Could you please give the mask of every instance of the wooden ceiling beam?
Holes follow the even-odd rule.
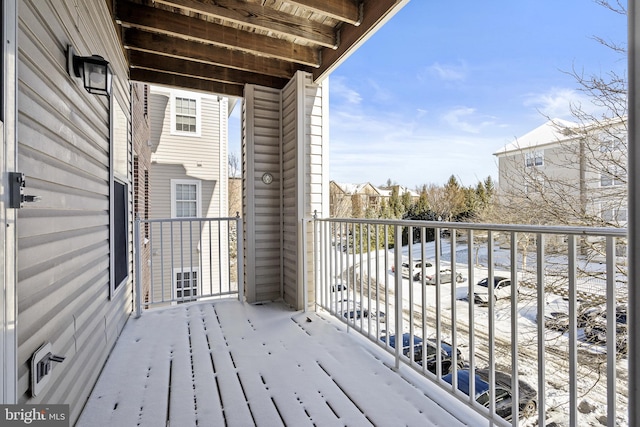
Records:
[[[133,50],[129,50],[129,59],[130,67],[135,68],[140,68],[178,75],[192,76],[196,78],[216,81],[224,83],[236,83],[241,82],[247,84],[253,84],[275,88],[283,88],[289,79],[273,77],[260,74],[226,68],[201,62],[197,62]]]
[[[235,0],[217,0],[213,2],[206,2],[195,0],[155,0],[155,2],[207,16],[226,20],[239,25],[249,26],[256,29],[264,30],[287,36],[294,37],[301,40],[324,47],[337,48],[337,37],[333,28],[304,18],[289,14],[254,3],[242,2]]]
[[[119,1],[117,11],[117,22],[126,27],[133,27],[210,44],[260,55],[298,63],[316,68],[321,65],[319,50],[289,42],[283,39],[274,38],[236,29],[175,13],[126,1]]]
[[[290,79],[299,68],[292,63],[280,60],[254,55],[217,46],[182,39],[162,34],[152,33],[133,28],[126,28],[123,34],[123,44],[125,48],[164,55],[178,58],[233,68],[234,69],[260,73],[275,77]]]
[[[130,70],[130,79],[134,81],[138,81],[150,84],[154,84],[205,92],[237,97],[242,97],[244,93],[244,86],[236,84],[229,84],[208,80],[199,79],[191,77],[166,73],[150,70],[134,68]]]
[[[288,2],[333,18],[340,21],[356,26],[360,25],[361,21],[360,5],[358,0],[286,0]]]

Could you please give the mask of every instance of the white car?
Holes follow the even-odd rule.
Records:
[[[408,261],[403,261],[401,268],[401,273],[404,278],[409,278],[411,277],[414,281],[418,281],[422,279],[422,269],[424,264],[426,276],[435,276],[435,265],[430,261],[417,259],[419,260],[413,260],[413,268],[410,269],[410,265]],[[392,266],[392,271],[395,272],[395,268],[396,267]]]
[[[511,279],[506,277],[498,276],[494,276],[494,289],[493,293],[495,301],[498,299],[511,298]],[[473,301],[476,303],[485,304],[489,304],[489,290],[488,286],[489,280],[488,278],[484,278],[474,285],[474,297]]]

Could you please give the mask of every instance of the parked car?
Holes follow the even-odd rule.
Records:
[[[569,317],[568,313],[560,311],[553,311],[549,312],[546,312],[544,318],[544,324],[547,328],[556,330],[562,332],[566,332],[569,328]]]
[[[569,310],[568,299],[563,297],[559,297],[545,304],[544,319],[544,324],[546,328],[553,329],[562,332],[566,332],[569,328],[569,316],[568,312]],[[536,321],[540,322],[539,320],[536,314]]]
[[[512,410],[513,392],[511,388],[511,375],[499,371],[495,371],[495,408],[496,414],[508,421],[512,420]],[[520,380],[519,383],[519,414],[521,419],[530,417],[536,413],[537,405],[537,394],[534,388],[525,382]],[[490,397],[489,371],[484,369],[482,370],[477,370],[475,376],[475,400],[480,404],[489,408]],[[462,369],[457,371],[457,388],[468,396],[470,392],[470,387],[469,383],[471,372],[467,369]],[[443,380],[452,385],[453,374],[443,375]]]
[[[494,299],[510,298],[511,294],[511,279],[506,277],[498,276],[494,276],[493,280],[494,282]],[[474,298],[473,300],[475,303],[488,304],[489,300],[489,290],[488,286],[489,282],[489,278],[485,278],[474,284]]]
[[[587,341],[597,343],[606,343],[607,326],[606,307],[603,305],[596,315],[592,315],[588,320],[584,328],[584,334]],[[627,305],[617,305],[615,309],[616,341],[617,352],[626,353],[628,340],[627,315]]]
[[[449,373],[452,367],[452,346],[448,343],[441,340],[441,371],[443,375]],[[437,347],[435,339],[427,339],[427,351],[426,366],[429,371],[436,374],[437,359],[437,355],[436,351]],[[459,349],[456,349],[457,357],[456,357],[458,369],[464,368],[464,359]]]
[[[569,300],[565,297],[559,297],[546,303],[545,308],[545,327],[563,332],[569,330]],[[587,324],[591,323],[593,318],[598,317],[604,308],[602,304],[595,305],[589,302],[583,303],[578,299],[579,306],[577,307],[576,324],[577,328],[584,328]],[[536,320],[538,320],[536,315]]]
[[[440,271],[440,283],[444,284],[445,283],[452,283],[452,273],[451,269],[444,269]],[[432,285],[436,285],[436,275],[435,274],[431,275],[425,275],[425,284]],[[460,283],[464,281],[464,279],[461,273],[456,273],[456,283]]]
[[[402,277],[407,278],[411,278],[415,281],[421,280],[422,276],[422,269],[424,264],[425,272],[425,277],[435,275],[435,267],[433,263],[427,260],[413,260],[413,269],[410,269],[410,265],[408,261],[403,262],[401,266],[401,271]],[[395,266],[392,266],[392,272],[395,272]]]
[[[426,364],[427,370],[435,374],[437,361],[437,351],[436,340],[432,339],[427,339],[425,346],[427,350]],[[441,351],[441,370],[443,374],[450,372],[452,364],[452,348],[450,344],[441,340],[440,353]],[[421,365],[426,362],[423,356],[423,338],[414,335],[413,346],[413,359]],[[403,333],[403,354],[408,358],[411,350],[409,333]],[[457,350],[457,364],[460,369],[464,366],[464,360],[460,350]],[[395,348],[396,342],[396,336],[392,335],[388,337],[390,347]],[[382,342],[386,342],[386,337],[380,337]]]
[[[354,301],[349,299],[342,299],[344,300],[338,301],[335,309],[338,313],[342,313],[342,317],[351,320],[371,317],[373,319],[379,318],[380,323],[386,323],[386,316],[383,311],[369,310],[360,306],[360,303]]]
[[[336,284],[332,284],[330,288],[331,292],[346,292],[347,290],[347,286],[341,282],[337,282]]]

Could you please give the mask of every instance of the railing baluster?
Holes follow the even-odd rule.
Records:
[[[395,317],[395,368],[399,370],[400,364],[400,357],[402,354],[403,317],[402,282],[402,240],[401,227],[397,224],[395,227],[394,239],[395,273]],[[412,254],[410,250],[408,254]],[[411,271],[409,268],[409,272],[411,275]]]
[[[428,358],[427,339],[428,339],[427,320],[427,309],[426,286],[426,280],[424,272],[423,274],[421,288],[421,300],[422,314],[421,325],[423,342],[422,343],[422,353],[423,357],[422,370],[423,373],[427,372],[427,363],[424,362],[425,358],[425,354]],[[421,259],[426,260],[426,241],[428,229],[421,226],[420,231],[421,255]]]
[[[236,252],[237,266],[237,276],[238,298],[241,302],[244,302],[244,243],[243,224],[243,220],[238,213],[236,217],[236,242],[237,248]]]
[[[616,425],[616,346],[617,342],[616,337],[617,330],[616,307],[615,272],[615,242],[613,236],[606,236],[606,338],[607,360],[607,424],[611,426]]]
[[[389,272],[389,238],[388,233],[390,225],[383,225],[384,229],[385,261],[385,287],[384,291],[385,293],[385,319],[387,323],[391,322],[392,317],[389,308],[389,289],[390,287],[388,270]],[[389,337],[388,324],[386,329],[385,327],[385,346],[388,350],[389,346]]]
[[[469,330],[469,372],[475,372],[476,368],[475,355],[475,314],[474,287],[475,279],[474,274],[475,266],[473,258],[474,238],[474,230],[470,229],[468,233],[468,281],[467,286],[468,290]],[[471,404],[475,404],[475,399],[472,397],[475,396],[475,375],[469,375],[469,390],[470,390],[468,398]]]
[[[450,269],[451,273],[451,345],[453,349],[457,349],[457,306],[456,271],[455,267],[456,261],[456,229],[451,229],[450,251],[451,267]],[[457,364],[457,352],[452,350],[451,363],[454,373],[453,377],[457,379],[457,375],[455,375]],[[437,271],[439,275],[439,267]]]
[[[441,332],[442,330],[442,306],[441,287],[439,284],[440,280],[439,273],[439,266],[441,261],[442,243],[440,233],[440,228],[435,228],[435,245],[434,243],[435,252],[436,277],[435,302],[435,330],[436,334],[435,341],[436,348],[440,349],[442,336]],[[442,356],[440,351],[436,351],[436,371],[435,373],[438,378],[441,378],[443,374],[442,369]],[[456,391],[457,385],[457,377],[453,376],[452,389]]]
[[[544,259],[544,234],[538,233],[536,239],[536,276],[537,298],[537,318],[539,319],[538,326],[538,410],[539,419],[545,420],[544,415],[546,411],[545,394],[546,363],[545,362],[545,328],[544,319],[545,301],[544,270],[545,266]]]
[[[511,292],[511,337],[518,337],[518,303],[519,287],[517,258],[518,254],[517,241],[517,232],[512,232],[510,236]],[[512,395],[512,423],[513,427],[517,427],[519,420],[519,388],[518,370],[519,366],[518,347],[518,339],[511,339],[512,366],[512,379],[511,384],[512,390],[517,390]]]
[[[494,239],[492,231],[489,231],[488,236],[487,248],[488,256],[488,312],[488,335],[489,343],[488,347],[489,371],[489,413],[491,417],[495,417],[495,330],[495,305],[494,272],[495,267],[494,254]]]
[[[137,214],[134,223],[134,234],[135,276],[134,280],[135,288],[135,315],[138,319],[141,315],[141,294],[143,291],[143,287],[141,281],[141,262],[140,235],[140,218]]]
[[[577,407],[578,403],[577,368],[578,361],[577,354],[577,288],[576,235],[568,235],[568,281],[569,315],[569,353],[568,357],[569,361],[569,422],[570,427],[578,427],[578,414]]]

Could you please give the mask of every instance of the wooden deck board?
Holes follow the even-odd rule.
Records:
[[[136,425],[154,427],[169,424],[173,426],[286,426],[445,425],[452,427],[463,424],[391,369],[361,342],[315,313],[304,314],[289,311],[281,304],[256,306],[221,300],[146,311],[139,319],[131,319],[124,330],[78,422],[78,426]]]

